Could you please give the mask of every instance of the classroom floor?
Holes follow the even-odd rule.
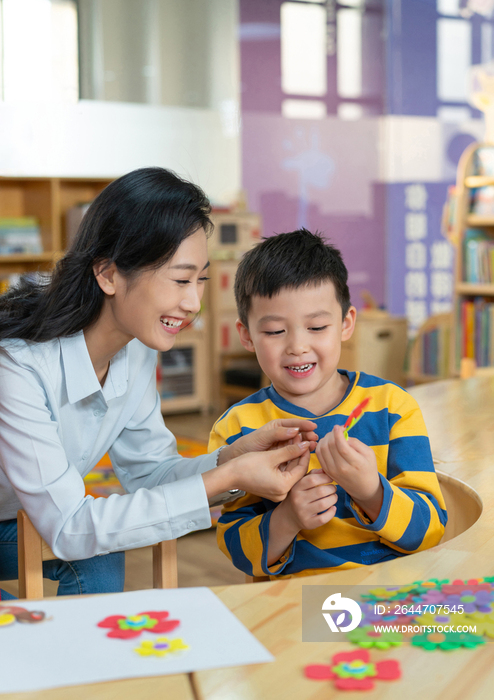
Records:
[[[245,582],[245,575],[237,570],[217,547],[215,529],[195,532],[179,538],[177,547],[178,553],[178,583],[180,587],[207,586],[241,583]],[[152,587],[152,553],[150,548],[131,550],[126,553],[126,573],[125,590],[138,590]],[[209,432],[217,416],[211,414],[192,413],[169,416],[165,416],[165,423],[172,432],[182,436],[207,441],[209,437]],[[44,580],[44,596],[56,595],[57,583]],[[2,582],[2,588],[17,596],[17,582]]]

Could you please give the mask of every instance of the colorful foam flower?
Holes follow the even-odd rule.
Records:
[[[16,616],[10,613],[0,613],[0,626],[8,626],[16,622]]]
[[[402,601],[406,599],[413,588],[413,586],[404,586],[398,587],[381,587],[370,590],[368,594],[361,594],[363,599],[371,601]]]
[[[439,614],[425,613],[416,619],[416,624],[424,627],[455,626],[455,627],[466,624],[465,619],[465,615],[458,613],[452,613],[448,614],[442,613]]]
[[[482,589],[477,591],[469,590],[465,590],[460,593],[447,595],[445,599],[444,604],[451,607],[454,606],[462,605],[465,613],[471,613],[478,612],[489,613],[493,611],[491,607],[493,600],[493,594],[492,590],[486,590]]]
[[[492,591],[491,585],[486,582],[482,583],[464,582],[460,580],[456,580],[451,583],[447,583],[442,586],[442,590],[447,596],[452,595],[461,595],[468,592],[468,594],[476,593],[482,590],[487,591]]]
[[[306,677],[315,680],[334,680],[335,686],[340,690],[373,690],[375,680],[395,680],[401,678],[401,669],[398,661],[392,660],[381,661],[374,663],[370,662],[369,652],[365,650],[350,652],[344,652],[334,655],[330,665],[319,664],[306,666],[304,672]]]
[[[189,649],[189,646],[183,642],[182,638],[176,638],[171,640],[166,637],[160,637],[155,640],[143,640],[139,646],[133,650],[141,656],[150,656],[163,657],[172,654],[176,654]]]
[[[364,627],[359,627],[352,631],[347,633],[347,637],[349,641],[361,647],[366,648],[388,649],[394,646],[401,646],[404,637],[401,633],[393,631],[376,631],[373,626],[366,626]]]
[[[433,588],[415,598],[414,597],[414,601],[422,604],[433,605],[438,605],[443,604],[447,596],[440,588]]]
[[[111,630],[107,635],[108,637],[126,639],[137,637],[144,631],[156,633],[165,633],[173,631],[180,624],[179,620],[169,619],[169,612],[165,611],[147,611],[132,616],[116,615],[110,616],[98,623],[98,627],[107,628]]]
[[[455,650],[462,647],[467,648],[474,648],[485,643],[485,641],[481,636],[463,632],[432,632],[414,636],[411,643],[414,646],[422,647],[424,650],[433,651],[439,648],[446,651]]]
[[[488,614],[477,612],[465,615],[462,624],[475,626],[477,635],[482,635],[490,638],[494,638],[494,614],[492,613]]]

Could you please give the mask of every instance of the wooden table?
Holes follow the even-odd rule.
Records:
[[[480,649],[449,652],[426,652],[406,644],[386,652],[370,651],[374,660],[393,658],[401,660],[404,678],[394,682],[377,681],[375,691],[342,693],[335,690],[330,681],[310,681],[303,677],[303,666],[309,663],[327,663],[335,652],[354,649],[349,643],[302,643],[301,638],[301,585],[375,584],[394,585],[429,578],[475,578],[494,574],[494,377],[465,380],[450,380],[413,388],[411,392],[417,399],[424,414],[437,467],[450,476],[465,481],[481,495],[483,510],[477,522],[460,535],[427,551],[378,565],[332,574],[287,580],[213,588],[216,594],[276,657],[273,663],[214,670],[185,675],[129,680],[0,697],[15,700],[144,700],[161,697],[177,700],[313,700],[340,697],[345,698],[450,700],[491,700],[494,696],[494,640]]]

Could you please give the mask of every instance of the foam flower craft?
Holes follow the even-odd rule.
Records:
[[[486,636],[490,638],[494,638],[494,615],[477,612],[471,614],[467,614],[464,618],[463,624],[467,624],[476,627],[476,634]]]
[[[362,618],[359,627],[364,627],[369,625],[378,624],[384,626],[394,625],[409,624],[415,619],[416,614],[408,613],[405,615],[399,615],[389,614],[383,615],[376,612],[374,604],[368,603],[360,603]]]
[[[486,642],[481,636],[468,633],[448,632],[446,633],[432,632],[414,636],[412,639],[412,646],[422,647],[424,650],[433,651],[439,648],[446,651],[456,650],[462,647],[472,649]]]
[[[15,623],[16,619],[14,615],[10,613],[0,613],[0,627],[7,626],[11,625],[11,624]]]
[[[475,582],[464,582],[460,580],[456,580],[451,583],[442,585],[442,591],[447,595],[461,595],[467,592],[470,594],[478,592],[482,590],[487,591],[491,591],[492,589],[490,584],[486,582],[482,583]]]
[[[388,649],[394,646],[401,646],[404,637],[401,633],[393,631],[376,631],[372,625],[366,627],[359,627],[352,631],[347,633],[347,637],[349,641],[361,647],[366,648]]]
[[[138,636],[145,631],[156,633],[165,633],[173,631],[180,624],[179,620],[169,619],[169,612],[165,611],[147,611],[132,616],[116,615],[110,616],[98,623],[97,627],[109,628],[108,637],[126,639],[133,638]]]
[[[425,581],[417,581],[413,584],[415,592],[418,594],[427,593],[435,589],[441,589],[442,585],[449,583],[449,579],[430,579]]]
[[[461,593],[447,595],[444,601],[445,605],[454,606],[462,605],[465,613],[472,613],[477,612],[488,613],[492,612],[491,606],[493,599],[493,594],[492,590],[483,590],[474,591],[466,590]]]
[[[438,605],[443,604],[447,596],[443,593],[441,589],[437,588],[432,588],[427,591],[419,596],[414,598],[414,601],[420,603],[430,605]]]
[[[370,590],[368,594],[361,594],[363,599],[371,601],[402,601],[406,599],[413,588],[413,586],[402,586],[404,587],[377,588]]]
[[[429,613],[425,613],[416,619],[416,624],[427,627],[450,626],[456,627],[468,624],[464,614],[456,613],[444,614],[446,613],[435,614]]]
[[[176,654],[189,649],[189,646],[185,644],[181,638],[178,638],[171,640],[166,637],[160,637],[155,640],[143,640],[139,646],[133,650],[141,656],[149,656],[164,657],[164,656]]]
[[[336,688],[340,690],[373,690],[375,680],[395,680],[401,678],[401,669],[398,661],[392,660],[381,661],[374,663],[370,662],[369,652],[364,649],[352,652],[344,652],[334,655],[330,665],[319,664],[306,666],[304,672],[306,677],[315,680],[334,680]]]

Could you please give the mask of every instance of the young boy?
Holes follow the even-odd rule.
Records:
[[[305,229],[268,238],[244,256],[236,274],[235,293],[239,317],[237,327],[243,347],[256,353],[260,365],[273,384],[229,408],[212,428],[209,450],[228,443],[274,419],[292,417],[307,418],[317,423],[318,445],[311,456],[308,473],[293,487],[285,501],[278,504],[248,493],[226,506],[218,524],[218,545],[239,569],[250,575],[278,577],[300,576],[378,563],[437,545],[442,537],[447,516],[432,459],[425,425],[417,403],[407,392],[391,382],[359,372],[337,370],[342,341],[349,339],[355,327],[356,311],[350,303],[346,269],[339,251]],[[364,414],[345,440],[342,427],[351,411],[366,397],[372,397]]]

